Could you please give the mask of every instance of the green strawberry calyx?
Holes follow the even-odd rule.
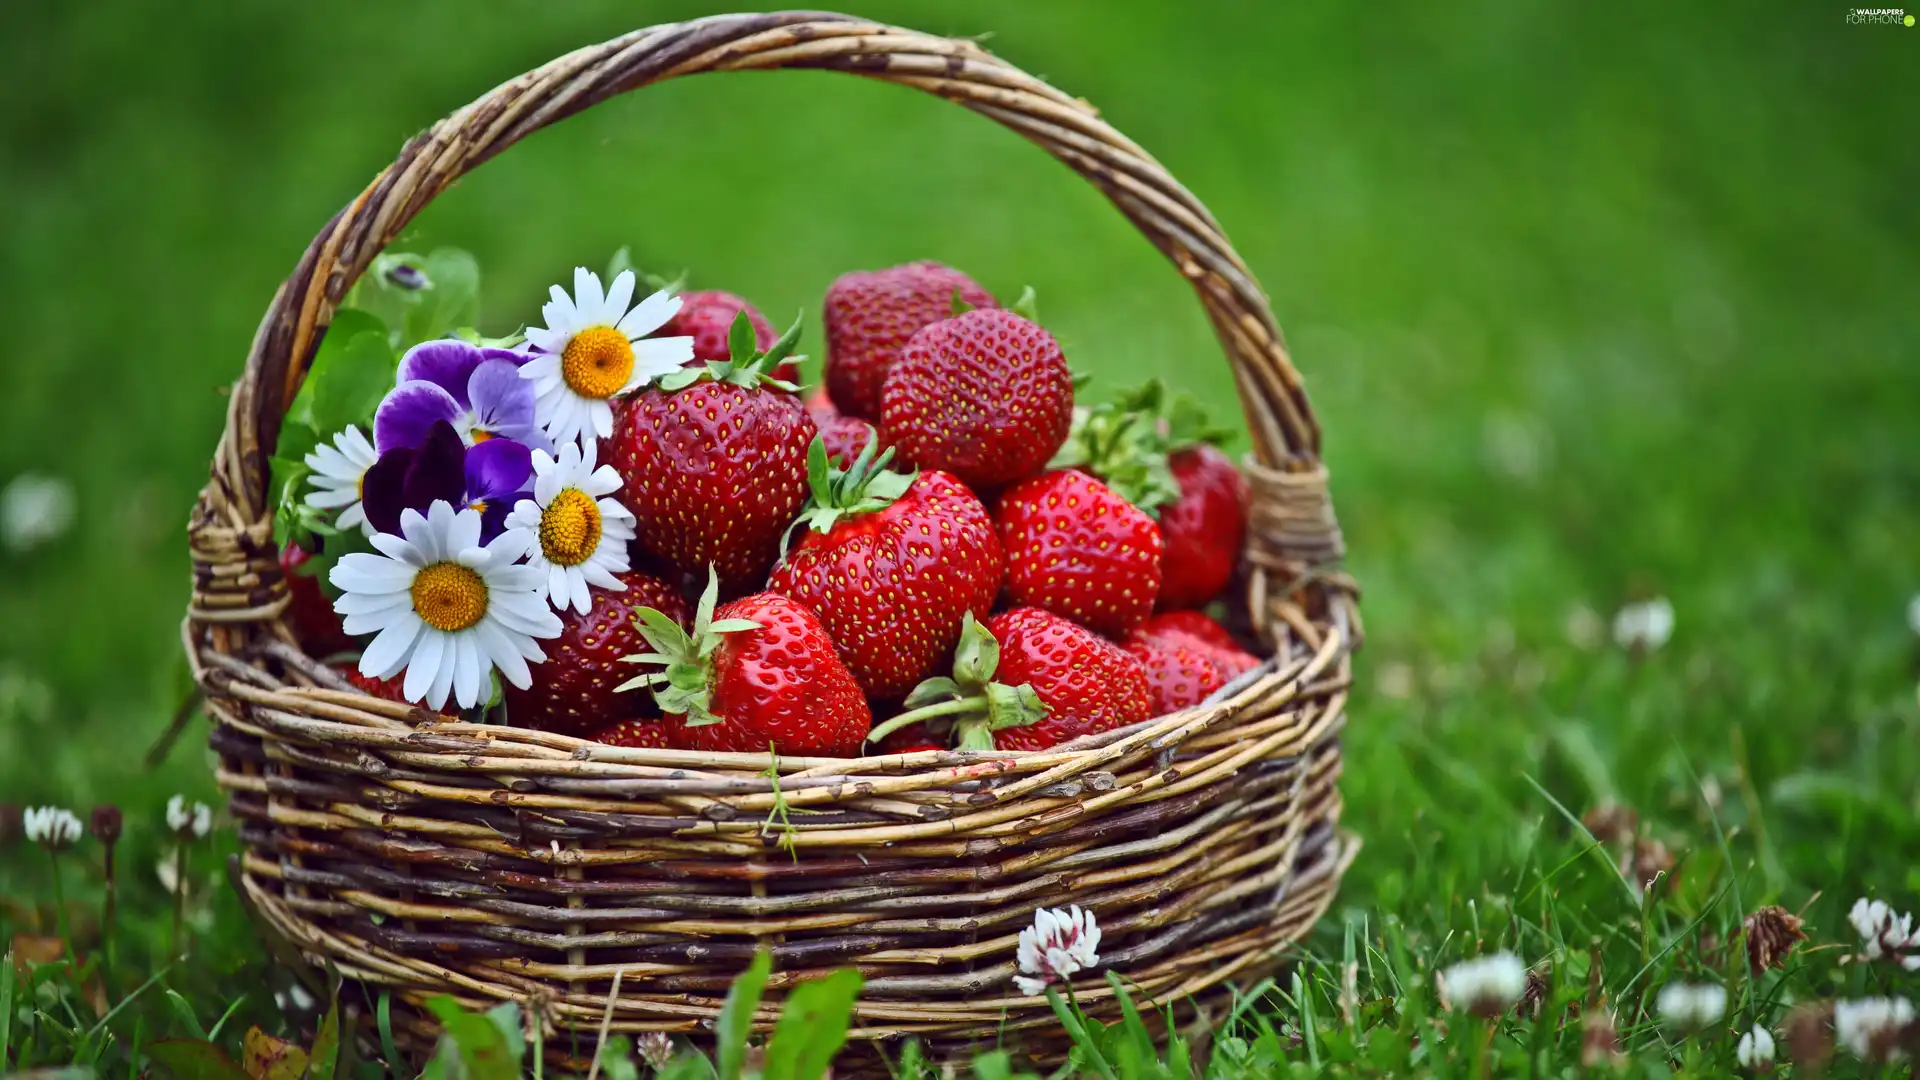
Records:
[[[782,545],[784,550],[794,530],[804,526],[816,532],[827,533],[843,520],[885,509],[904,495],[917,479],[918,471],[905,474],[887,469],[894,455],[893,447],[876,453],[878,441],[877,433],[846,468],[838,468],[831,463],[823,440],[816,436],[808,449],[808,477],[811,494],[800,514],[790,526]]]
[[[1030,725],[1047,716],[1048,708],[1029,682],[1014,687],[994,680],[1000,654],[998,641],[969,613],[964,616],[962,632],[956,649],[952,677],[938,676],[923,681],[903,701],[906,711],[876,726],[867,737],[873,743],[912,723],[939,719],[950,724],[957,736],[956,748],[964,750],[994,750],[992,733],[1006,728]]]
[[[659,378],[654,385],[669,393],[683,389],[704,379],[749,388],[769,386],[795,393],[800,388],[792,383],[775,378],[771,374],[781,363],[790,359],[798,362],[806,357],[793,355],[801,334],[803,318],[798,316],[790,327],[773,345],[763,352],[757,350],[757,338],[751,321],[745,312],[741,310],[730,325],[728,337],[730,356],[726,361],[709,361],[701,365],[689,365]]]
[[[1095,475],[1122,497],[1155,517],[1159,508],[1178,498],[1181,491],[1169,465],[1171,454],[1199,443],[1219,443],[1231,433],[1207,426],[1204,410],[1184,394],[1169,402],[1164,387],[1158,380],[1151,380],[1139,388],[1121,393],[1117,400],[1090,407],[1076,407],[1069,437],[1049,465],[1054,468],[1078,468]]]
[[[649,687],[662,712],[683,716],[685,724],[694,727],[718,723],[721,718],[710,709],[712,657],[726,635],[761,628],[762,624],[751,619],[713,619],[718,593],[718,577],[710,567],[709,580],[698,604],[691,634],[660,610],[644,606],[633,609],[640,633],[654,651],[623,657],[623,662],[661,666],[662,670],[642,674],[615,687],[616,692]]]

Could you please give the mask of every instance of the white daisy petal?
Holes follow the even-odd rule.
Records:
[[[486,658],[512,685],[525,690],[531,685],[531,674],[525,659],[504,630],[494,621],[484,621],[475,627],[474,640]]]
[[[573,606],[578,612],[585,614],[591,611],[592,601],[585,576],[579,567],[569,569],[567,576],[571,589]]]
[[[402,562],[368,553],[356,552],[342,556],[329,573],[331,582],[344,592],[370,592],[403,591],[410,587],[416,572],[414,568]]]
[[[376,533],[369,539],[373,546],[390,558],[416,568],[424,567],[428,561],[417,547],[401,536],[387,533]]]
[[[608,289],[603,307],[603,317],[610,322],[618,322],[627,312],[635,289],[636,277],[632,270],[623,270],[613,281]]]
[[[584,318],[596,323],[603,317],[606,296],[600,279],[597,274],[584,267],[576,267],[574,274],[574,294],[576,307]]]
[[[423,632],[414,654],[408,665],[406,677],[403,684],[403,694],[409,701],[418,702],[429,694],[439,673],[448,640],[445,633],[428,627]],[[432,707],[437,708],[444,703],[444,697]]]
[[[410,609],[392,622],[370,643],[362,654],[358,669],[362,674],[372,678],[388,679],[409,662],[425,625]]]
[[[609,495],[620,490],[623,481],[618,472],[610,465],[602,465],[591,471],[585,482],[580,485],[581,489],[591,496],[598,497]],[[603,500],[602,507],[607,504]]]
[[[462,633],[452,639],[455,655],[453,686],[455,696],[463,708],[471,708],[478,704],[480,695],[480,655],[474,636],[470,633]]]
[[[458,635],[443,635],[443,648],[439,662],[435,669],[433,681],[426,695],[426,703],[437,710],[445,706],[450,698],[457,670],[457,645]]]
[[[635,356],[634,379],[642,381],[650,381],[677,371],[693,360],[693,340],[690,336],[681,337],[651,338],[633,342]]]
[[[684,302],[680,296],[661,290],[648,296],[620,319],[616,328],[631,339],[641,338],[656,331],[680,312]]]

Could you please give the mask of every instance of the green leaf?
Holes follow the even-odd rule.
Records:
[[[997,640],[968,612],[963,617],[963,627],[956,650],[953,668],[954,682],[976,690],[990,682],[997,669],[1000,653]]]
[[[307,1076],[312,1080],[336,1080],[346,1074],[342,1067],[340,1017],[339,1001],[336,996],[330,1003],[307,1054],[309,1064]]]
[[[397,360],[381,330],[365,330],[343,338],[330,331],[317,356],[302,393],[311,386],[310,417],[313,429],[325,439],[353,424],[366,431],[381,400],[394,386]]]
[[[418,301],[407,310],[403,327],[402,347],[446,336],[459,326],[477,325],[480,277],[477,261],[470,253],[457,248],[445,247],[430,252],[420,266],[428,278],[428,286],[417,293]]]
[[[914,688],[903,702],[903,708],[914,709],[939,702],[957,699],[965,696],[960,686],[954,679],[943,676],[935,676],[924,680]]]
[[[1047,716],[1047,708],[1030,683],[1011,686],[993,681],[985,686],[985,694],[988,705],[987,726],[992,730],[1031,725]]]
[[[610,286],[620,273],[635,270],[629,246],[623,245],[614,252],[607,265],[605,272],[605,283]]]
[[[520,1057],[513,1052],[500,1028],[490,1017],[470,1012],[449,996],[441,995],[428,999],[426,1006],[440,1021],[444,1029],[443,1044],[452,1044],[467,1080],[520,1080]]]
[[[520,1007],[517,1002],[507,1001],[496,1006],[484,1015],[499,1030],[513,1060],[519,1062],[525,1056],[525,1038]]]
[[[624,1034],[610,1036],[596,1051],[600,1072],[610,1080],[638,1080],[638,1068],[634,1060],[631,1040]]]
[[[739,1080],[745,1060],[753,1018],[772,968],[771,953],[763,949],[758,951],[748,969],[735,980],[724,1002],[716,1023],[716,1055],[720,1080]]]
[[[975,309],[975,305],[965,299],[960,288],[956,287],[952,293],[950,304],[951,313],[954,317]]]
[[[751,364],[758,353],[756,333],[751,321],[745,310],[740,310],[730,325],[728,338],[730,357],[733,364],[742,367]]]
[[[250,1080],[247,1073],[218,1047],[202,1039],[182,1039],[159,1040],[145,1045],[144,1051],[148,1057],[179,1080]]]
[[[206,1041],[206,1032],[199,1022],[196,1011],[190,1002],[176,991],[169,988],[164,993],[176,1016],[183,1022],[183,1026],[199,1041]]]
[[[767,1048],[763,1080],[819,1080],[846,1041],[852,1010],[863,980],[858,971],[841,968],[826,977],[801,984],[791,991]]]
[[[1037,295],[1035,290],[1031,285],[1024,286],[1020,296],[1008,309],[1032,322],[1039,323],[1040,319],[1037,310]]]

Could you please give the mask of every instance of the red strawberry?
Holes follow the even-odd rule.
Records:
[[[1072,376],[1056,341],[1043,328],[1013,312],[982,308],[931,325],[916,333],[885,377],[880,421],[889,441],[920,467],[946,469],[974,488],[990,488],[1025,478],[1043,469],[1069,435],[1073,410]]]
[[[314,555],[290,541],[280,552],[279,565],[287,583],[290,599],[285,615],[302,646],[312,657],[323,657],[357,648],[356,641],[344,632],[342,618],[334,611],[332,603],[322,590],[318,576],[298,571]]]
[[[779,336],[768,320],[753,304],[733,293],[715,290],[681,292],[682,308],[657,333],[661,336],[691,336],[693,340],[693,365],[709,362],[723,362],[731,359],[729,336],[733,322],[741,314],[746,315],[754,332],[757,349],[763,351],[771,349]],[[781,381],[796,382],[799,376],[798,366],[791,360],[784,360],[773,372],[773,377]]]
[[[872,421],[880,419],[882,386],[885,375],[911,337],[924,326],[953,316],[955,294],[974,308],[993,308],[998,304],[988,292],[963,273],[935,262],[923,261],[876,271],[849,272],[831,284],[825,299],[824,323],[827,346],[826,386],[836,406],[843,414]]]
[[[837,415],[823,420],[816,414],[815,419],[820,440],[824,443],[830,463],[843,468],[858,458],[862,452],[878,443],[878,432],[869,422],[855,418]]]
[[[878,698],[898,698],[935,671],[953,647],[967,614],[986,615],[1000,590],[1004,562],[991,517],[969,490],[949,473],[930,472],[911,477],[884,470],[891,452],[876,455],[871,443],[847,469],[830,467],[823,442],[816,441],[809,453],[809,475],[814,494],[799,522],[809,528],[799,543],[773,570],[768,585],[810,607],[827,627],[852,673],[869,695]]]
[[[1154,714],[1159,715],[1196,705],[1222,686],[1235,674],[1221,657],[1223,651],[1178,631],[1154,634],[1145,626],[1128,633],[1122,643],[1125,649],[1141,662],[1146,672]]]
[[[691,634],[656,609],[639,608],[641,631],[654,651],[632,658],[637,662],[663,666],[664,670],[633,679],[620,689],[649,685],[666,717],[667,738],[674,747],[707,751],[774,752],[786,755],[857,756],[871,724],[871,713],[856,681],[836,653],[832,640],[816,615],[802,604],[776,592],[757,593],[715,608],[719,579],[711,577],[695,616]]]
[[[381,699],[404,704],[431,712],[424,704],[407,700],[403,691],[404,676],[400,676],[384,679],[377,679],[364,675],[351,665],[336,665],[335,670],[341,673],[354,687],[362,692]],[[441,715],[458,718],[460,710],[456,704],[450,702],[439,711]]]
[[[627,588],[619,593],[593,588],[591,609],[585,616],[572,608],[561,614],[562,632],[558,638],[542,643],[547,662],[531,665],[532,685],[524,691],[507,683],[504,689],[510,723],[519,726],[581,737],[616,720],[652,714],[645,698],[614,692],[630,672],[619,661],[646,647],[633,616],[635,607],[654,607],[684,626],[690,618],[688,606],[674,584],[639,570],[615,575]]]
[[[935,741],[924,723],[911,723],[896,730],[880,739],[877,749],[869,749],[868,754],[893,755],[948,749],[944,745]]]
[[[873,737],[882,739],[912,725],[935,719],[952,726],[960,749],[1038,750],[1150,718],[1152,710],[1146,673],[1139,661],[1117,646],[1082,627],[1050,613],[1032,608],[1018,608],[991,617],[983,626],[968,616],[955,655],[953,678],[933,678],[921,684],[906,701],[907,711],[874,729]]]
[[[670,747],[667,724],[657,719],[626,719],[604,727],[588,737],[591,741],[615,747],[666,749]]]
[[[1202,612],[1191,610],[1180,610],[1157,614],[1138,629],[1141,634],[1152,636],[1178,634],[1196,639],[1209,646],[1232,653],[1237,653],[1257,663],[1256,659],[1245,653],[1241,646],[1223,626]]]
[[[1159,507],[1159,524],[1165,548],[1165,569],[1157,604],[1162,609],[1202,607],[1218,596],[1231,581],[1245,543],[1248,482],[1231,460],[1216,447],[1202,443],[1172,453],[1168,463],[1179,488],[1179,497]]]
[[[1199,407],[1183,397],[1166,404],[1163,388],[1156,381],[1122,395],[1118,401],[1082,410],[1054,464],[1086,470],[1158,520],[1164,545],[1163,578],[1157,602],[1159,610],[1200,607],[1213,600],[1230,582],[1242,551],[1246,529],[1247,482],[1229,458],[1208,442],[1225,437],[1226,433],[1208,428]]]
[[[1056,470],[1019,483],[1002,494],[995,516],[1007,562],[1007,591],[1014,604],[1044,608],[1111,637],[1119,637],[1148,618],[1161,581],[1162,541],[1153,519],[1092,477],[1076,470]]]
[[[676,372],[621,404],[617,412],[609,459],[625,480],[622,501],[637,517],[637,539],[650,551],[683,569],[712,566],[730,586],[752,586],[779,554],[781,536],[807,498],[807,450],[816,428],[797,396],[767,383],[762,370],[788,356],[799,335],[797,323],[770,351],[750,360],[743,357]],[[735,348],[752,349],[738,333]]]

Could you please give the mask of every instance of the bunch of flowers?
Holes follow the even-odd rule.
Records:
[[[357,668],[368,680],[400,680],[399,694],[439,710],[451,699],[468,709],[488,701],[494,671],[524,690],[532,681],[528,664],[546,659],[539,642],[561,633],[558,611],[592,609],[591,587],[622,592],[634,517],[614,496],[622,481],[612,468],[595,463],[598,440],[612,433],[612,402],[693,359],[691,336],[650,337],[678,312],[682,301],[659,290],[635,304],[636,275],[625,269],[605,287],[599,275],[580,267],[571,294],[556,284],[543,311],[544,325],[526,328],[524,341],[512,347],[454,336],[425,341],[407,348],[371,417],[371,435],[349,423],[304,456],[309,480],[303,504],[335,537],[357,530],[374,549],[340,553],[327,576],[341,594],[333,606],[347,635],[368,637]]]

